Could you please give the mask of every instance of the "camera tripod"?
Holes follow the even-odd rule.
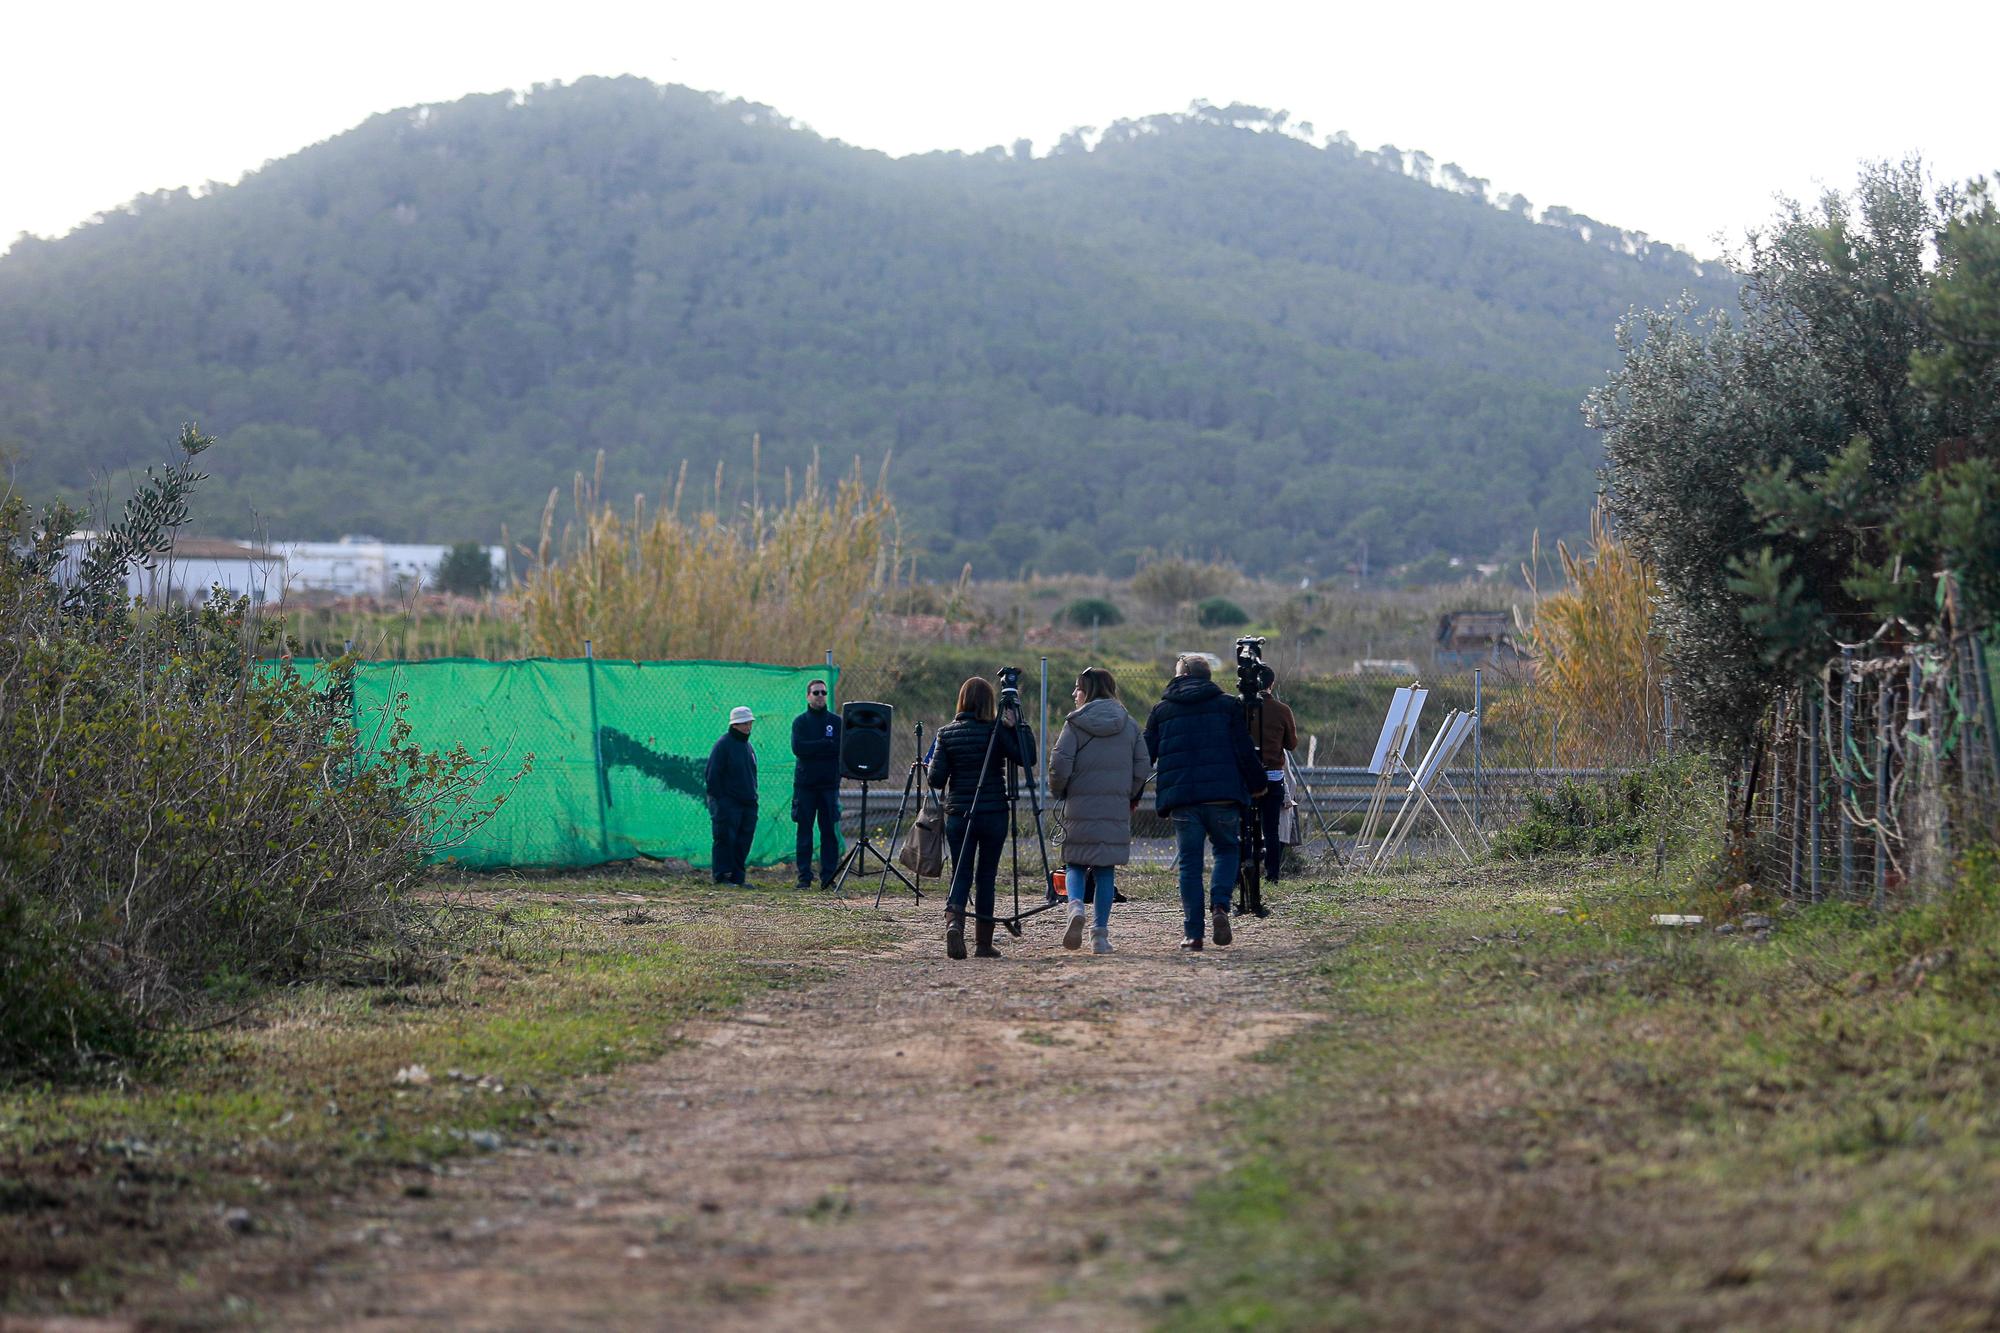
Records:
[[[914,725],[915,757],[909,767],[903,791],[892,824],[888,855],[882,858],[882,869],[875,906],[880,907],[889,874],[893,872],[912,892],[918,905],[924,900],[920,884],[922,872],[919,867],[916,880],[912,880],[893,864],[902,830],[902,822],[913,791],[917,792],[920,811],[924,798],[918,785],[925,770],[923,737],[924,731],[923,724],[919,721]]]
[[[870,783],[861,780],[860,820],[855,840],[843,855],[830,890],[837,898],[848,878],[858,869],[864,876],[868,873],[864,858],[872,854],[881,865],[883,873],[882,883],[885,888],[887,876],[892,873],[915,893],[918,903],[922,900],[921,890],[872,841],[867,816]],[[919,762],[912,765],[903,790],[903,804],[899,804],[897,818],[900,823],[902,811],[908,800],[917,771],[921,764],[921,744],[919,744]],[[877,905],[879,906],[882,889],[878,888]],[[891,855],[894,850],[894,835],[892,830]],[[920,738],[922,724],[917,724]]]
[[[1040,905],[1023,910],[1021,903],[1019,830],[1017,813],[1020,790],[1020,763],[1011,757],[1003,757],[1000,779],[1005,785],[1010,849],[1013,913],[1007,916],[978,914],[969,900],[965,918],[975,921],[989,921],[1004,927],[1012,937],[1022,936],[1021,922],[1067,901],[1054,893],[1043,816],[1036,784],[1030,781],[1027,787],[1041,862],[1041,880],[1045,899]],[[1002,724],[996,719],[975,784],[972,808],[977,810],[978,797],[990,772]],[[1018,690],[1006,682],[1007,672],[1003,670],[1000,712],[1014,714],[1016,728],[1021,728]],[[953,856],[952,874],[955,881],[960,864],[966,864],[968,877],[975,873],[964,859],[971,848],[972,825],[970,816]]]

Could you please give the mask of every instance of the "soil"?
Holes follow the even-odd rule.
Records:
[[[1173,1238],[1157,1220],[1218,1169],[1222,1102],[1263,1086],[1277,1071],[1255,1057],[1311,1017],[1311,960],[1282,914],[1239,926],[1234,946],[1181,953],[1178,904],[1164,882],[1116,910],[1111,957],[1060,947],[1061,910],[1033,918],[999,961],[945,959],[933,899],[891,908],[898,940],[882,953],[839,959],[830,979],[761,993],[751,1007],[693,1027],[675,1054],[579,1090],[556,1137],[402,1183],[410,1190],[337,1203],[315,1228],[202,1279],[257,1324],[504,1329],[698,1324],[708,1329],[1126,1328],[1152,1322],[1171,1295]]]

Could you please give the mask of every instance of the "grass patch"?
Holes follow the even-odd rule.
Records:
[[[180,1040],[171,1056],[110,1085],[0,1089],[0,1310],[106,1312],[135,1284],[184,1277],[207,1250],[254,1232],[286,1232],[330,1195],[400,1178],[413,1192],[440,1161],[555,1132],[568,1084],[666,1051],[689,1016],[730,1006],[760,987],[813,975],[806,967],[786,975],[769,963],[874,941],[880,927],[818,898],[629,878],[526,882],[494,894],[490,881],[474,886],[488,929],[458,967],[430,985],[356,988],[302,987],[275,994],[233,1027]]]
[[[1185,1300],[1168,1307],[1166,1326],[1179,1330],[1377,1326],[1952,1326],[1979,1322],[2000,1292],[2000,1009],[1990,1001],[2000,969],[2000,876],[1990,858],[1975,863],[1960,890],[1934,907],[1884,921],[1835,905],[1781,917],[1770,934],[1657,929],[1648,915],[1687,908],[1680,893],[1616,864],[1542,861],[1444,878],[1416,875],[1311,889],[1307,920],[1324,944],[1330,1013],[1281,1051],[1291,1075],[1284,1090],[1238,1108],[1236,1166],[1198,1196],[1189,1224]]]

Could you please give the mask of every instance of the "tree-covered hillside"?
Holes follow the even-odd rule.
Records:
[[[1182,548],[1270,571],[1332,571],[1367,549],[1374,564],[1440,551],[1477,557],[1585,521],[1597,452],[1576,405],[1614,360],[1613,320],[1691,286],[1704,301],[1731,299],[1728,276],[1578,215],[1485,198],[1484,183],[1417,155],[1311,143],[1268,111],[1203,108],[1071,137],[1042,158],[1017,149],[893,159],[819,138],[766,108],[623,78],[388,113],[213,193],[151,195],[61,240],[22,239],[0,261],[0,434],[28,490],[81,492],[95,475],[121,476],[184,419],[220,436],[208,526],[308,538],[364,529],[391,538],[449,540],[531,530],[547,493],[605,450],[607,491],[660,493],[683,458],[704,481],[727,459],[724,500],[749,491],[749,440],[761,433],[767,483],[812,455],[894,457],[890,484],[931,571],[1118,570],[1147,548]]]

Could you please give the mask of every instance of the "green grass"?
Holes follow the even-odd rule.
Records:
[[[1649,913],[1687,909],[1686,897],[1600,863],[1507,868],[1444,886],[1420,876],[1313,890],[1310,912],[1325,948],[1330,1012],[1279,1053],[1290,1074],[1281,1092],[1236,1108],[1237,1165],[1199,1196],[1187,1224],[1185,1290],[1164,1321],[1172,1330],[1493,1325],[1961,1326],[1978,1322],[2000,1291],[2000,1018],[2000,878],[1985,861],[1950,900],[1889,922],[1835,906],[1782,917],[1769,939],[1651,927]]]
[[[769,962],[876,940],[880,928],[819,898],[763,892],[747,898],[699,884],[631,878],[467,885],[498,925],[444,980],[425,986],[359,988],[310,987],[278,993],[233,1026],[180,1039],[171,1055],[108,1086],[12,1088],[0,1098],[0,1309],[109,1310],[136,1283],[177,1280],[228,1233],[218,1220],[228,1208],[248,1208],[256,1228],[281,1230],[329,1196],[400,1178],[413,1187],[441,1160],[552,1132],[570,1084],[667,1051],[687,1018],[732,1005],[773,980]],[[428,1081],[397,1080],[418,1065]]]

